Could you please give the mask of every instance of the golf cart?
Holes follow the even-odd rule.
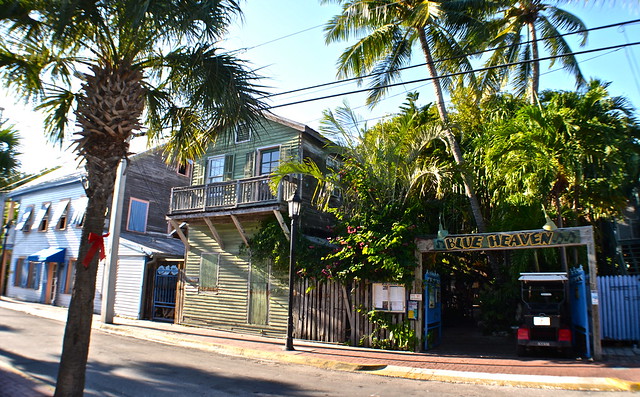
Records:
[[[519,279],[521,283],[521,293],[523,304],[523,320],[517,332],[517,355],[524,355],[528,350],[539,349],[554,349],[558,352],[567,355],[571,354],[572,348],[572,334],[570,326],[570,316],[567,305],[568,277],[567,273],[521,273]]]

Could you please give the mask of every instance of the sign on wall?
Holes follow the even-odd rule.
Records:
[[[404,285],[387,283],[372,283],[372,292],[374,303],[374,310],[394,312],[405,312],[406,308],[406,294]]]
[[[439,238],[427,240],[421,240],[419,243],[421,251],[457,251],[524,248],[541,247],[548,247],[574,245],[581,245],[585,243],[581,241],[581,234],[579,230],[563,230],[559,229],[554,231],[538,230],[511,232],[505,232],[459,235],[450,235],[443,238]]]

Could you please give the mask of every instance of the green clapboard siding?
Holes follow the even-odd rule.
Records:
[[[292,128],[269,120],[263,120],[262,125],[257,127],[252,133],[249,141],[240,143],[211,145],[202,159],[198,160],[194,166],[194,171],[193,184],[195,185],[204,183],[207,159],[212,156],[233,154],[232,160],[233,164],[225,167],[225,175],[233,175],[232,179],[240,179],[254,176],[255,162],[258,160],[255,155],[256,151],[262,148],[273,147],[281,147],[281,160],[290,160],[299,158],[299,151],[300,143],[299,132]],[[247,161],[254,161],[248,168]]]
[[[208,228],[204,225],[193,225],[189,230],[189,239],[192,246],[188,254],[185,272],[187,280],[183,310],[184,323],[188,324],[227,328],[244,329],[248,331],[255,330],[269,334],[280,335],[285,332],[287,320],[287,284],[282,271],[269,278],[268,306],[264,300],[267,293],[264,275],[253,279],[253,283],[250,282],[250,263],[245,253],[240,254],[240,247],[243,242],[234,224],[216,224],[217,230],[224,242],[225,250],[220,249],[217,243],[210,237]],[[220,253],[217,291],[198,291],[198,281],[200,275],[200,258],[203,252]],[[250,237],[260,226],[260,222],[243,222],[243,226]],[[262,300],[262,306],[253,305],[251,309],[249,300]],[[255,287],[256,294],[250,294],[249,285]]]

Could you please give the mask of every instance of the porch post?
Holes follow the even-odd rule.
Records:
[[[597,276],[596,255],[595,244],[593,234],[593,226],[587,226],[582,229],[582,236],[584,239],[587,250],[589,273],[589,284],[591,300],[590,304],[592,314],[591,319],[593,354],[595,360],[600,360],[602,357],[601,334],[600,324],[599,301],[597,285]]]

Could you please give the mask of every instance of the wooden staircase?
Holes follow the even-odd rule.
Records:
[[[619,243],[621,258],[626,265],[627,273],[630,275],[640,275],[640,239],[630,239],[628,240],[620,240]]]

